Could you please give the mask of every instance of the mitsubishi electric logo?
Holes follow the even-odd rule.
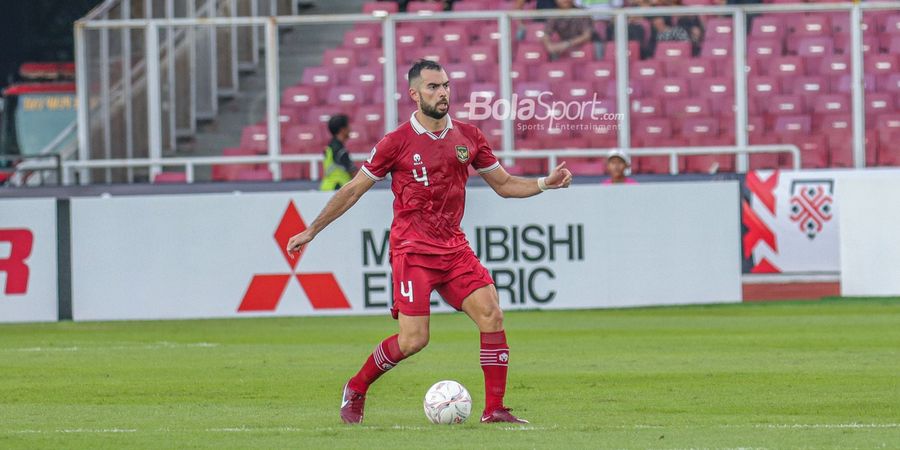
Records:
[[[307,228],[292,200],[288,206],[274,235],[275,240],[290,268],[290,273],[282,274],[258,274],[254,275],[237,311],[240,312],[268,312],[275,311],[291,278],[296,277],[314,309],[351,309],[350,304],[332,273],[297,273],[296,269],[303,252],[292,259],[285,249],[291,236]]]

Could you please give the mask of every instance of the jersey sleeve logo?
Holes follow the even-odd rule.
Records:
[[[377,149],[377,147],[373,147],[370,154],[369,159],[368,157],[367,163],[371,164],[374,159]]]
[[[456,145],[456,156],[460,163],[464,163],[468,162],[469,158],[469,152],[466,146],[462,145]]]

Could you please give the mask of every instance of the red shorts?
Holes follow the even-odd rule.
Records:
[[[430,299],[432,290],[436,290],[449,305],[458,310],[462,309],[463,300],[477,289],[494,283],[489,272],[483,266],[472,250],[468,247],[455,253],[443,255],[403,254],[391,257],[394,305],[390,312],[396,320],[399,312],[409,316],[423,316],[430,315]]]

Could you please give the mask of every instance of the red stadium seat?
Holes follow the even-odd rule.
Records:
[[[664,77],[663,63],[663,59],[653,59],[649,60],[631,62],[629,74],[632,79],[647,80],[652,80]],[[673,61],[678,60],[673,58]]]
[[[716,117],[693,117],[685,118],[682,123],[681,132],[682,136],[688,139],[691,145],[701,145],[701,143],[719,136],[719,121]]]
[[[732,58],[731,48],[732,44],[731,41],[704,41],[701,52],[701,56],[707,58],[721,59]]]
[[[718,106],[734,101],[733,84],[733,79],[717,77],[715,78],[706,78],[707,82],[702,85],[702,90],[696,93],[701,97],[709,99],[713,107],[716,112],[721,112]]]
[[[469,46],[472,42],[472,38],[468,30],[462,26],[452,24],[455,22],[450,22],[450,25],[439,27],[435,30],[432,45],[450,46],[458,48],[463,48]]]
[[[541,43],[545,35],[545,31],[546,25],[540,22],[530,22],[523,25],[524,33],[524,42]]]
[[[310,86],[301,85],[287,88],[282,95],[281,103],[286,106],[307,108],[320,105],[320,103],[317,91],[315,88]]]
[[[799,56],[810,57],[820,57],[833,54],[834,52],[834,43],[831,37],[825,36],[817,36],[815,37],[805,37],[800,39],[797,43],[797,53]]]
[[[654,58],[660,60],[690,58],[692,54],[691,43],[687,41],[661,41],[657,43]]]
[[[711,59],[697,58],[690,58],[686,59],[678,59],[666,61],[666,72],[665,76],[672,77],[679,77],[691,80],[714,76],[714,65]]]
[[[791,91],[795,95],[800,95],[805,101],[807,107],[811,108],[816,97],[828,94],[829,90],[828,82],[825,77],[817,76],[807,76],[803,77],[798,77],[793,80],[793,85]]]
[[[379,66],[370,66],[366,67],[360,67],[353,69],[350,73],[348,80],[348,84],[352,86],[358,86],[367,89],[373,90],[377,87],[383,87],[383,69]],[[363,97],[368,99],[371,95]]]
[[[352,122],[354,126],[367,128],[370,135],[377,134],[379,131],[384,132],[384,121],[383,116],[384,108],[384,104],[373,104],[373,105],[361,107],[357,109]]]
[[[820,95],[814,98],[813,105],[813,112],[818,115],[829,114],[847,114],[851,111],[850,104],[850,99],[848,95],[834,94],[830,94],[828,95]]]
[[[806,74],[805,67],[805,62],[801,57],[795,56],[785,56],[781,57],[776,57],[771,59],[768,68],[767,74],[771,76],[782,77],[792,77],[801,76]]]
[[[549,59],[545,48],[543,44],[531,43],[523,43],[518,45],[514,61],[521,62],[525,62],[531,64],[543,64]]]
[[[748,43],[747,56],[748,60],[765,60],[776,57],[782,56],[783,52],[783,46],[781,40],[777,39],[768,38],[764,39],[751,39]],[[763,67],[768,67],[768,65],[764,65]]]
[[[829,152],[826,138],[822,135],[808,135],[806,136],[791,136],[786,138],[788,142],[795,145],[799,148],[801,156],[801,167],[805,169],[808,168],[826,168],[829,164]]]
[[[500,39],[500,34],[496,22],[492,22],[479,27],[477,38],[478,45],[490,46],[494,48],[495,52]]]
[[[867,116],[871,115],[873,116],[882,114],[891,113],[895,111],[893,95],[889,93],[872,93],[864,95],[865,109]]]
[[[282,139],[282,145],[285,152],[294,154],[299,153],[319,153],[327,142],[326,132],[323,125],[318,124],[308,124],[289,127],[283,134]]]
[[[409,13],[416,13],[422,15],[429,15],[438,12],[444,11],[443,2],[415,1],[410,1],[407,5],[406,11]]]
[[[778,78],[770,76],[757,76],[755,77],[749,77],[747,82],[748,86],[748,93],[752,98],[759,99],[765,99],[772,96],[782,94],[782,86]]]
[[[538,72],[535,81],[562,82],[574,79],[572,63],[568,61],[556,61],[554,62],[546,63],[537,68]]]
[[[759,38],[768,38],[780,40],[784,37],[787,32],[783,16],[778,14],[771,14],[767,15],[761,15],[753,20],[750,36],[751,42]]]
[[[704,39],[709,40],[729,41],[733,39],[733,26],[734,20],[730,17],[716,17],[708,20],[705,25],[706,32],[705,33]]]
[[[865,56],[864,61],[864,70],[866,74],[884,75],[888,75],[896,73],[900,73],[900,67],[898,67],[898,59],[897,55],[887,54],[874,54]]]
[[[778,117],[775,122],[774,131],[781,135],[793,134],[802,135],[808,135],[811,130],[811,117],[807,115],[787,115]]]
[[[335,105],[329,105],[325,106],[321,106],[313,108],[309,111],[309,121],[312,123],[319,123],[326,124],[332,116],[339,114],[345,114],[352,115],[352,108]]]
[[[567,81],[561,85],[560,92],[560,96],[563,101],[589,101],[593,99],[595,92],[593,83],[588,81]]]
[[[639,99],[634,99],[632,102],[631,111],[631,116],[636,120],[640,120],[650,118],[664,117],[664,113],[661,99],[659,98],[649,97],[651,98]]]
[[[323,53],[322,64],[324,67],[334,69],[336,75],[339,80],[344,81],[349,70],[357,66],[356,57],[355,52],[349,49],[328,49]]]
[[[398,49],[403,48],[416,48],[425,46],[425,39],[424,34],[420,28],[405,28],[403,29],[397,29],[395,34],[396,38],[396,45]]]
[[[359,105],[368,103],[368,99],[364,96],[364,89],[358,86],[338,86],[330,89],[327,99],[329,105],[335,105],[348,108],[353,108]]]
[[[672,137],[672,128],[670,119],[661,117],[659,118],[651,118],[635,120],[634,125],[634,133],[638,141],[642,142],[653,141],[658,141]]]
[[[604,62],[594,62],[586,64],[583,70],[575,71],[575,80],[588,81],[595,83],[598,90],[605,91],[607,84],[614,82],[616,75],[615,63],[603,61]]]
[[[796,20],[789,22],[788,28],[794,37],[807,36],[826,36],[832,33],[830,17],[825,14],[810,14],[796,18]],[[790,44],[791,39],[787,40]]]
[[[805,112],[805,106],[802,97],[795,95],[778,95],[770,98],[765,107],[765,111],[770,114],[779,116],[788,115],[797,115]]]
[[[241,138],[241,148],[252,150],[257,153],[266,153],[268,150],[268,131],[266,125],[262,124],[263,125],[250,125],[243,128]]]
[[[354,29],[344,33],[343,47],[349,49],[371,49],[380,48],[381,44],[380,39],[380,35],[375,30],[369,29]]]
[[[370,1],[363,4],[363,12],[366,14],[370,14],[380,16],[399,12],[399,5],[395,2]]]
[[[219,164],[212,166],[212,177],[213,181],[231,181],[237,179],[238,172],[247,169],[252,170],[260,166],[256,164]],[[237,148],[225,148],[222,152],[222,156],[253,156],[257,154],[253,149]]]
[[[317,89],[318,98],[323,99],[326,97],[328,89],[333,85],[337,85],[337,79],[333,69],[322,67],[309,67],[303,70],[302,83],[307,86],[311,86]]]
[[[672,99],[681,98],[689,96],[689,86],[687,80],[680,78],[664,78],[656,80],[654,87],[654,94],[664,99]]]
[[[572,61],[581,64],[589,62],[594,60],[594,47],[592,43],[588,42],[564,52],[562,59]]]

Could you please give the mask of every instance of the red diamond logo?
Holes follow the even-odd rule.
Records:
[[[315,273],[297,274],[296,269],[302,253],[293,258],[286,251],[287,243],[292,236],[306,229],[306,225],[292,200],[288,205],[274,234],[274,239],[290,268],[292,273],[284,274],[258,274],[253,277],[238,308],[238,312],[253,312],[274,311],[278,306],[288,284],[292,278],[297,279],[301,288],[305,293],[314,309],[350,309],[351,306],[336,279],[332,273]]]

